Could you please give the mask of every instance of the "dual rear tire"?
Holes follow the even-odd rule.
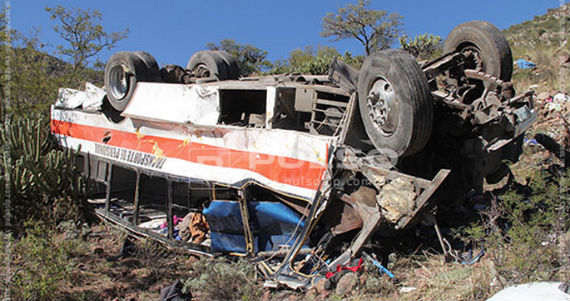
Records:
[[[366,58],[360,71],[358,82],[358,94],[360,111],[365,130],[371,142],[379,152],[400,157],[410,156],[422,150],[430,138],[433,121],[433,101],[426,77],[414,57],[402,50],[385,50],[371,55]],[[504,81],[510,81],[513,67],[511,49],[504,35],[492,24],[482,21],[472,21],[457,26],[449,34],[444,44],[444,53],[463,52],[472,52],[472,60],[467,62],[465,68],[478,70],[496,77]]]
[[[378,152],[391,156],[395,155],[399,157],[408,156],[418,152],[424,147],[430,137],[433,121],[433,102],[425,75],[412,55],[403,50],[385,50],[368,56],[363,64],[359,75],[358,88],[359,107],[365,131]]]
[[[110,105],[119,112],[124,111],[133,96],[136,86],[138,82],[161,82],[162,80],[157,62],[149,53],[141,51],[133,52],[117,52],[108,60],[105,67],[104,78],[106,94]],[[200,51],[193,55],[188,62],[187,69],[194,73],[195,78],[205,78],[217,80],[239,79],[239,69],[235,58],[225,51]]]

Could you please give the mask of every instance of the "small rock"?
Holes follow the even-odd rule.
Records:
[[[289,300],[291,297],[292,292],[287,290],[281,290],[279,291],[278,291],[273,294],[273,298],[270,300]]]
[[[358,285],[358,275],[355,273],[347,273],[340,279],[338,283],[335,291],[336,295],[341,296],[343,296],[348,293],[354,290]]]
[[[162,284],[159,282],[155,282],[155,283],[151,285],[148,289],[148,291],[149,291],[153,293],[160,293],[161,287],[162,289]]]
[[[570,55],[567,51],[560,49],[553,54],[553,60],[557,65],[562,66],[565,64],[570,62]]]
[[[192,266],[195,262],[199,261],[199,257],[195,256],[191,256],[185,261],[187,262],[185,262],[187,266]]]
[[[317,282],[317,284],[315,286],[317,292],[320,294],[326,291],[325,286],[328,280],[325,278],[324,278]]]
[[[538,100],[543,101],[547,99],[551,96],[549,92],[542,92],[538,94],[537,97]]]
[[[327,300],[329,297],[331,293],[331,291],[324,291],[324,292],[315,298],[315,300]]]
[[[317,288],[311,288],[311,289],[307,291],[307,292],[303,297],[303,299],[308,300],[315,300],[319,294],[316,289]]]
[[[265,289],[261,298],[261,300],[271,300],[272,292],[271,290],[267,289],[266,290]]]
[[[359,283],[363,283],[362,284],[366,283],[367,278],[368,280],[368,275],[364,274],[362,274],[359,278]]]

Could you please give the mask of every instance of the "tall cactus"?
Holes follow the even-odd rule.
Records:
[[[85,195],[85,187],[83,179],[77,175],[74,163],[79,151],[70,151],[58,149],[52,137],[49,133],[49,125],[46,119],[40,117],[32,118],[23,117],[14,119],[0,134],[0,144],[9,146],[11,162],[11,166],[7,166],[4,152],[0,159],[4,168],[0,175],[1,193],[0,197],[3,205],[5,196],[4,187],[8,174],[10,178],[12,224],[21,225],[25,220],[34,219],[46,220],[56,222],[57,217],[54,207],[64,201],[69,203],[64,206],[69,207],[81,208]]]

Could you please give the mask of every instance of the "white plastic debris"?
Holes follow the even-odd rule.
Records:
[[[85,87],[85,91],[81,91],[73,89],[67,88],[60,88],[58,93],[58,97],[54,107],[58,108],[73,109],[81,107],[85,110],[92,111],[99,110],[106,92],[103,89],[99,88],[94,85],[90,83],[86,83]]]
[[[166,222],[166,218],[158,218],[156,219],[155,219],[145,222],[139,224],[138,227],[148,229],[158,229],[160,226],[161,225]]]
[[[263,287],[266,288],[277,289],[279,286],[278,282],[276,282],[271,280],[267,280],[263,283]]]
[[[556,102],[560,102],[561,103],[570,101],[570,96],[566,95],[562,93],[558,93],[554,96],[553,100]]]
[[[562,291],[559,287],[562,283],[560,282],[534,282],[532,283],[515,285],[502,290],[487,300],[488,301],[535,301],[539,300],[560,301],[570,301],[570,295]]]
[[[408,293],[413,291],[417,289],[416,287],[402,287],[400,290],[401,293]]]
[[[562,107],[560,103],[548,103],[545,108],[546,108],[547,111],[556,111],[560,112],[562,111]]]
[[[103,102],[103,99],[105,95],[105,91],[102,89],[92,84],[93,83],[86,82],[85,87],[86,98],[84,100],[81,107],[85,110],[99,110]]]
[[[60,88],[58,92],[58,97],[54,107],[61,108],[72,109],[80,107],[82,104],[84,96],[84,92],[78,90],[67,88]]]

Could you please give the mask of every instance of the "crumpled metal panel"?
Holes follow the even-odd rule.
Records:
[[[213,86],[155,83],[147,82],[138,83],[135,91],[126,109],[123,111],[122,116],[130,117],[134,119],[141,119],[174,123],[189,123],[197,125],[206,125],[215,126],[219,118],[219,114],[218,88]]]

